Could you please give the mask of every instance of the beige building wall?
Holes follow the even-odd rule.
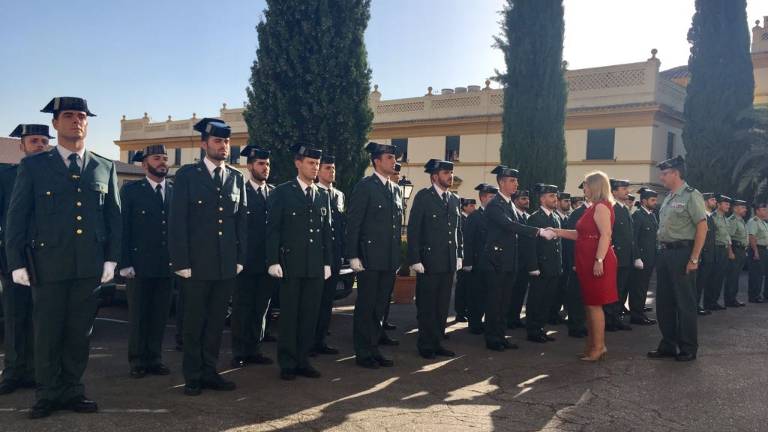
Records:
[[[752,57],[754,70],[755,84],[755,105],[768,105],[768,16],[766,16],[761,27],[760,21],[756,21],[756,25],[752,28],[753,33],[752,42]]]

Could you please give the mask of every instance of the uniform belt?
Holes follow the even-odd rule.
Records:
[[[720,245],[716,244],[715,247],[718,248],[723,248],[723,249],[727,247],[727,245]]]
[[[693,246],[693,241],[687,240],[680,240],[682,241],[668,242],[664,243],[660,243],[660,248],[663,250],[669,250],[676,249],[689,248]]]
[[[740,249],[746,249],[746,245],[738,242],[734,242],[733,241],[732,246]]]

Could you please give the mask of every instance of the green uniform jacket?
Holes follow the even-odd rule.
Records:
[[[657,255],[657,240],[658,222],[654,213],[649,213],[643,208],[639,208],[632,216],[633,221],[634,239],[639,258],[643,261],[644,268],[648,269],[655,266]]]
[[[541,272],[541,277],[556,277],[561,275],[563,270],[562,246],[560,239],[547,240],[540,237],[524,237],[520,239],[520,243],[528,252],[524,254],[525,260],[525,264],[527,272],[538,270]],[[549,227],[560,228],[560,219],[558,215],[553,212],[549,217],[543,210],[539,209],[528,218],[527,225],[538,228],[545,228]]]
[[[266,240],[267,206],[267,201],[264,196],[256,191],[250,182],[246,182],[247,200],[247,251],[246,260],[244,264],[244,272],[247,274],[263,274],[267,272],[267,264],[265,244]],[[266,184],[268,196],[270,196],[275,187],[272,185]]]
[[[9,274],[8,265],[5,250],[5,239],[6,218],[14,185],[16,178],[18,165],[4,164],[0,164],[0,206],[2,206],[0,209],[0,273],[5,274]]]
[[[116,170],[113,162],[88,150],[84,151],[83,166],[79,182],[73,182],[59,151],[55,147],[48,151],[24,158],[20,163],[7,217],[6,248],[9,271],[25,267],[31,272],[34,267],[38,283],[48,283],[80,278],[98,278],[102,275],[104,261],[119,262],[121,250],[122,222]],[[27,263],[25,247],[31,247],[32,263]]]
[[[375,173],[358,182],[351,194],[347,210],[345,237],[345,254],[348,259],[360,258],[365,269],[376,271],[395,271],[400,266],[401,242],[401,235],[403,211],[400,187],[389,181],[384,185]]]
[[[463,266],[472,267],[476,266],[479,262],[482,251],[484,247],[487,235],[487,219],[485,215],[485,208],[479,207],[476,211],[469,215],[465,224],[463,233],[464,237],[464,253]]]
[[[247,251],[247,202],[243,175],[236,169],[226,165],[227,174],[220,192],[203,161],[198,163],[185,165],[176,172],[174,183],[174,192],[170,210],[169,220],[170,230],[169,234],[170,254],[173,271],[191,269],[191,279],[205,281],[230,279],[235,277],[237,264],[244,265]]]
[[[511,206],[501,194],[497,194],[486,206],[485,214],[487,219],[488,231],[485,243],[480,260],[480,268],[485,271],[508,272],[518,272],[518,236],[533,237],[537,235],[538,229],[520,223]]]
[[[628,209],[617,202],[614,206],[614,220],[612,236],[612,242],[617,259],[618,267],[631,267],[634,260],[637,256],[634,243],[633,234],[632,218]]]
[[[165,188],[165,199],[161,203],[147,178],[124,184],[120,192],[123,220],[123,234],[122,239],[123,249],[118,269],[133,267],[138,278],[159,278],[170,277],[170,259],[168,247],[167,223],[169,210],[173,195],[173,185],[170,181],[166,181]]]
[[[427,274],[456,272],[456,258],[463,258],[463,238],[460,225],[460,200],[455,194],[448,192],[448,202],[447,207],[433,186],[420,190],[415,196],[407,227],[408,249],[408,257],[407,262],[409,266],[418,263],[422,263]]]
[[[325,265],[330,266],[332,261],[332,250],[330,224],[330,206],[328,193],[312,184],[313,194],[312,205],[308,203],[306,196],[297,179],[293,179],[276,187],[267,200],[268,212],[266,247],[267,266],[280,264],[285,278],[323,278]]]

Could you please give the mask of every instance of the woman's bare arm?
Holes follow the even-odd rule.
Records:
[[[610,210],[605,204],[598,204],[595,209],[594,219],[600,235],[595,259],[604,259],[611,244],[612,234],[612,226],[610,218]]]

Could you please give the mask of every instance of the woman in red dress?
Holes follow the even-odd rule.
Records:
[[[577,223],[576,230],[554,230],[558,236],[575,241],[575,264],[577,276],[580,283],[583,302],[585,306],[588,330],[584,355],[580,360],[589,361],[601,360],[607,352],[605,341],[605,318],[602,305],[618,302],[617,285],[617,260],[611,245],[612,227],[614,219],[613,201],[608,177],[605,173],[598,171],[587,175],[583,184],[585,198],[590,203],[588,208]]]

